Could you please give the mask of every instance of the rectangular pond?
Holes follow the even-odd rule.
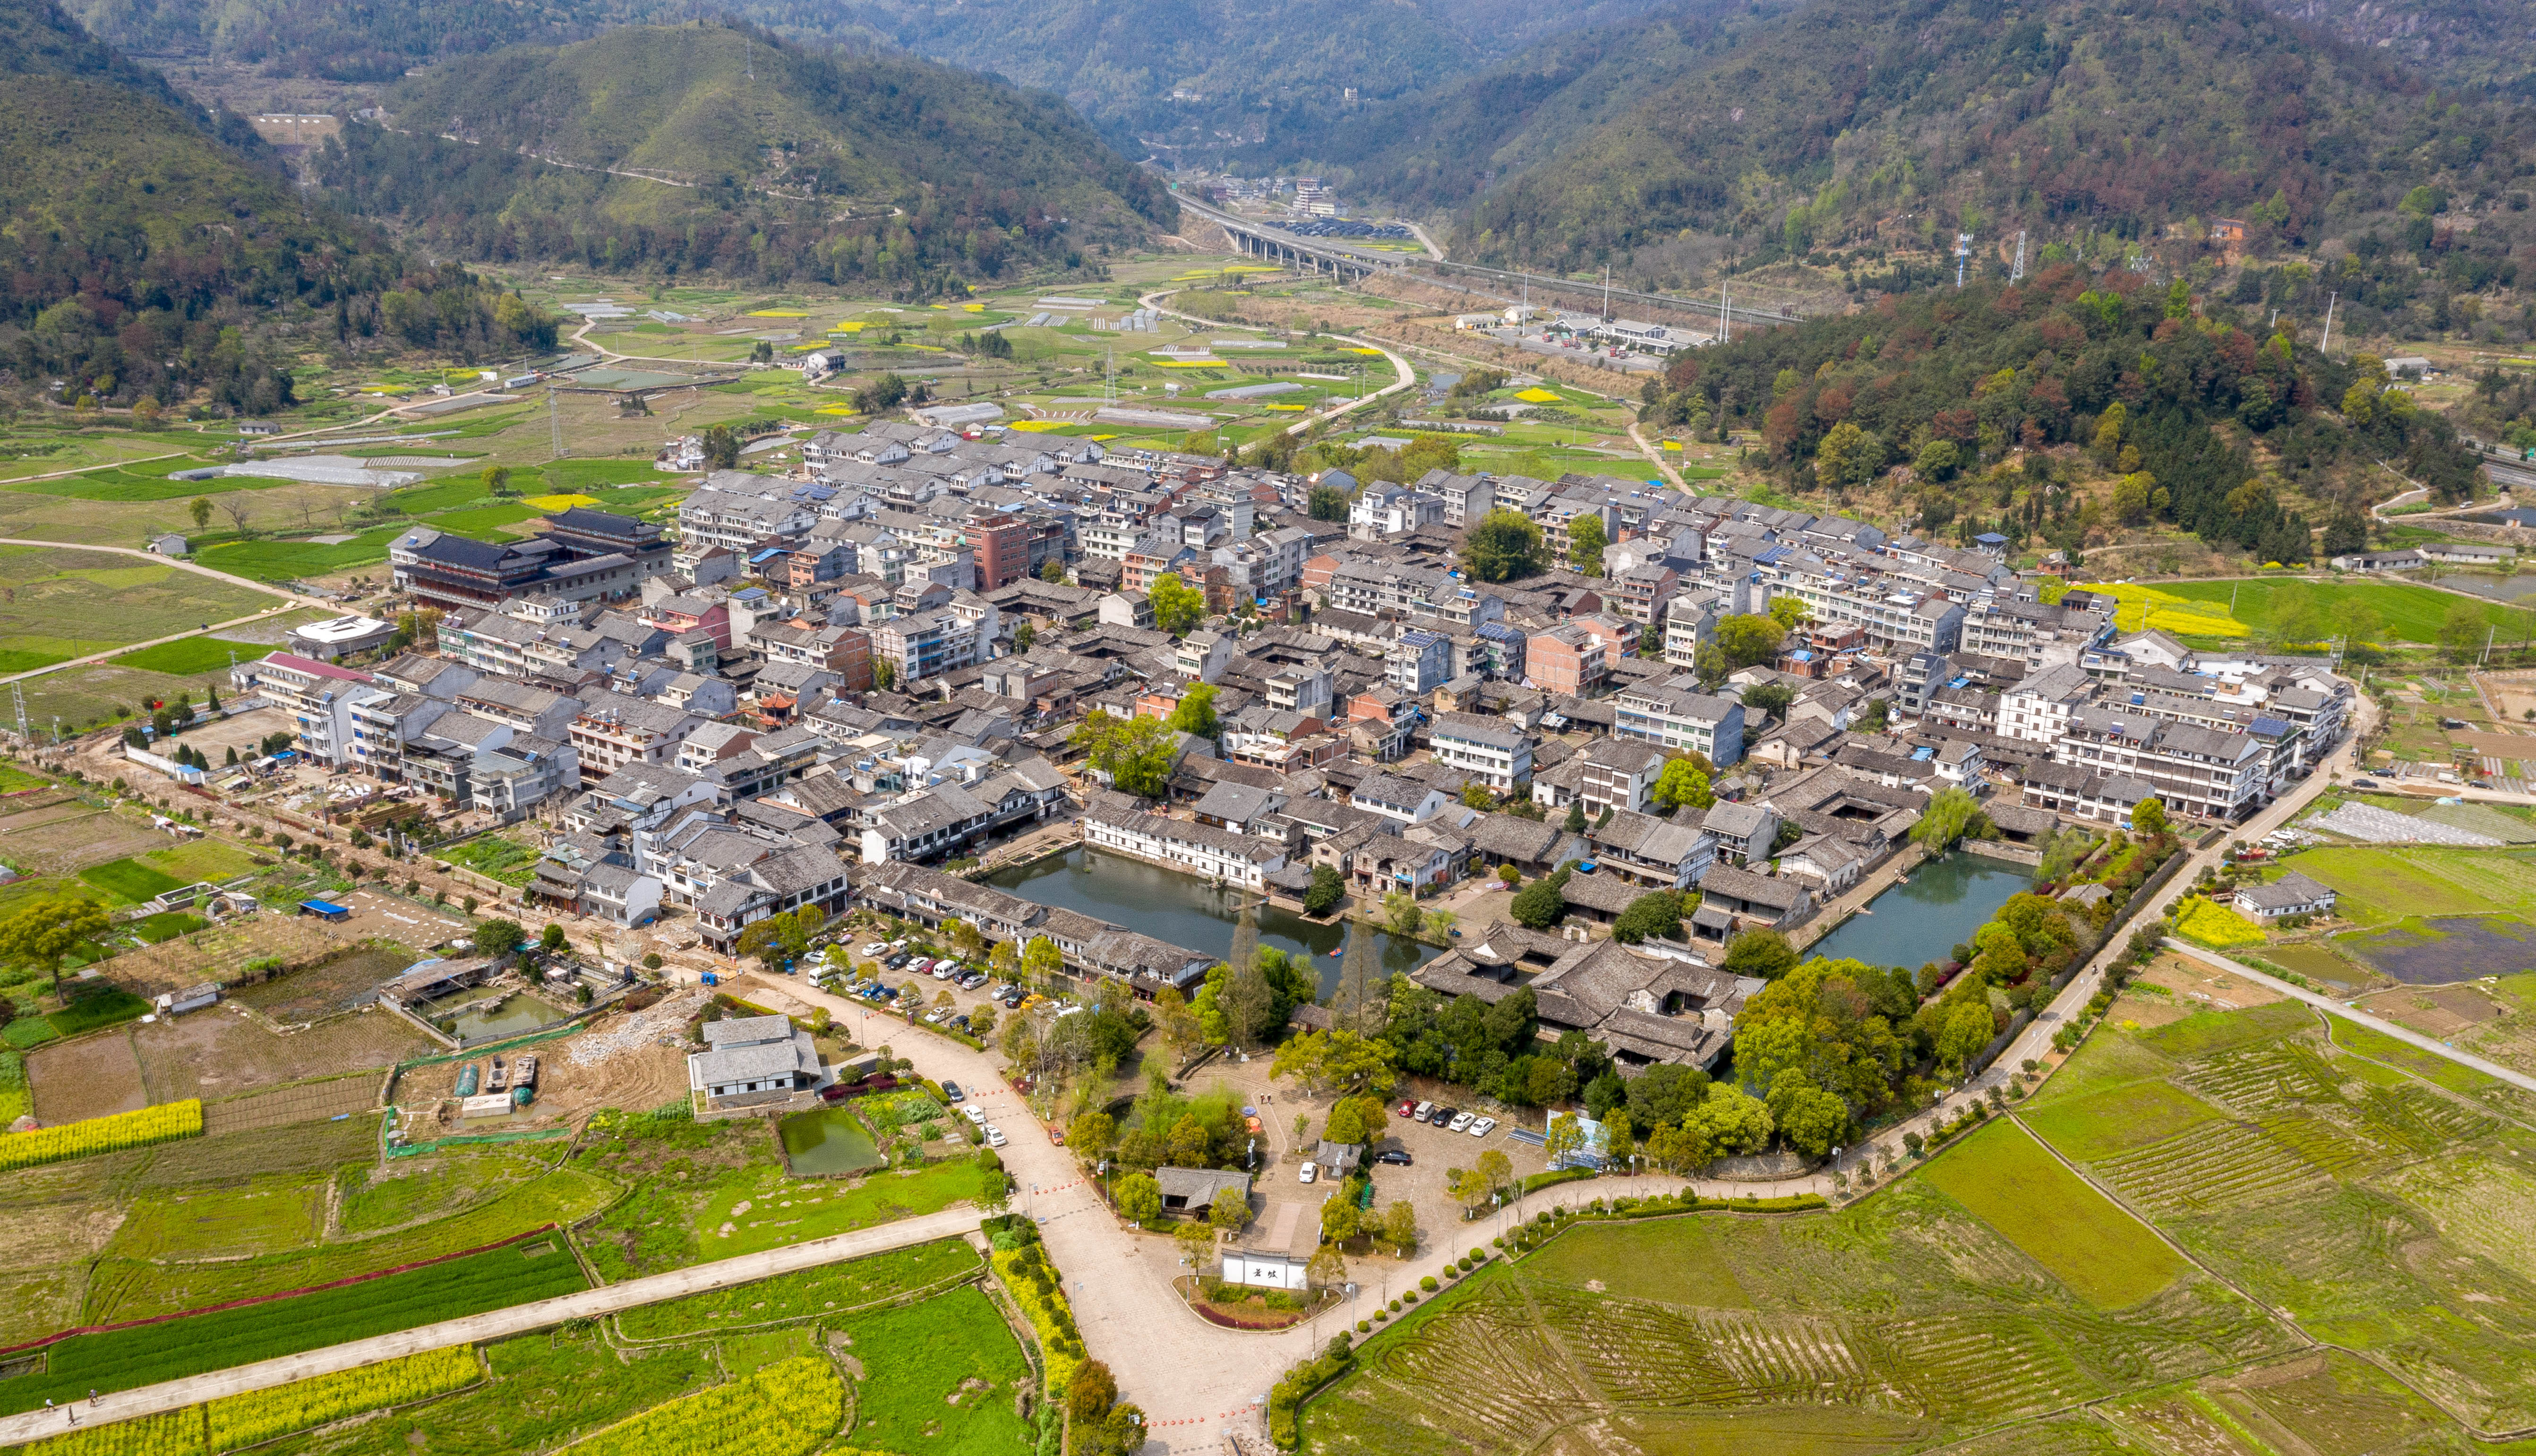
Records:
[[[514,992],[490,1002],[476,991],[463,991],[438,1001],[417,1003],[412,1010],[426,1021],[459,1038],[463,1045],[535,1030],[565,1015],[529,994]]]
[[[786,1117],[779,1122],[780,1137],[792,1171],[800,1175],[844,1175],[879,1167],[885,1162],[875,1144],[850,1108],[829,1108]]]
[[[1958,851],[1918,866],[1908,878],[1878,895],[1859,914],[1807,950],[1807,958],[1854,959],[1871,964],[1916,968],[1929,961],[1948,961],[1954,945],[1964,942],[2011,897],[2032,887],[2031,871],[2022,865]]]
[[[1220,958],[1228,955],[1241,907],[1256,896],[1116,854],[1096,851],[1078,845],[1061,854],[996,871],[983,882],[1023,899],[1089,915],[1169,943]],[[1316,922],[1290,911],[1262,904],[1257,911],[1260,943],[1311,960],[1323,997],[1335,990],[1348,937],[1360,933],[1374,934],[1384,975],[1411,970],[1441,954],[1435,947],[1362,926]]]

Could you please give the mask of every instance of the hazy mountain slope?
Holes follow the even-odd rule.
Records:
[[[1438,123],[1463,113],[1480,119],[1461,136],[1403,134],[1354,163],[1366,189],[1465,209],[1460,247],[1479,256],[1571,265],[1692,231],[1735,234],[1744,254],[1875,236],[1942,241],[1967,221],[1981,233],[2021,226],[2056,236],[2107,231],[2133,236],[2190,217],[2241,216],[2292,239],[2316,237],[2390,209],[2416,186],[2466,196],[2503,187],[2529,138],[2526,116],[2496,104],[2430,108],[2426,84],[2394,63],[2235,0],[2138,0],[2118,8],[2065,0],[2011,13],[1995,0],[1816,0],[1801,9],[1704,27],[1676,15],[1546,46],[1536,55],[1626,57],[1539,75],[1548,91],[1522,100],[1523,125],[1507,133],[1486,98],[1525,85],[1532,57],[1463,86],[1460,103],[1433,107]],[[1617,113],[1607,109],[1612,69],[1650,55],[1677,69]],[[1504,180],[1481,197],[1482,155]]]
[[[320,163],[325,182],[361,210],[412,225],[434,240],[475,256],[586,255],[602,264],[710,269],[761,277],[872,278],[907,285],[995,275],[1017,262],[1060,259],[1094,243],[1128,242],[1175,222],[1176,209],[1160,183],[1111,151],[1058,98],[940,65],[906,59],[811,54],[759,33],[721,26],[620,29],[563,49],[525,47],[448,63],[401,84],[387,95],[394,131],[355,124]]]
[[[239,408],[266,408],[287,397],[287,381],[249,348],[220,346],[221,328],[246,310],[349,295],[396,276],[367,230],[303,202],[260,154],[261,144],[234,118],[215,119],[184,105],[160,79],[90,37],[51,0],[0,0],[0,265],[11,277],[0,318],[21,389],[42,389],[61,378],[60,398],[131,399],[148,392],[170,404],[199,384]]]

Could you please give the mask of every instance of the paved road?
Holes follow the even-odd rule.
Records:
[[[952,1210],[625,1282],[599,1289],[107,1395],[98,1404],[0,1418],[0,1444],[14,1444],[68,1430],[71,1414],[84,1425],[169,1411],[214,1398],[247,1392],[394,1358],[460,1344],[494,1340],[577,1318],[593,1317],[658,1301],[976,1231],[982,1218],[973,1208]]]
[[[2225,956],[2177,940],[2170,940],[2170,948],[2192,959],[2246,979],[2331,1014],[2527,1091],[2536,1092],[2536,1079],[2454,1047],[2436,1039],[2376,1016],[2351,1005],[2283,981]]]

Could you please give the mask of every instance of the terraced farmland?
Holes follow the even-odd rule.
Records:
[[[1367,1345],[1358,1372],[1305,1409],[1306,1448],[1331,1453],[1649,1450],[1764,1449],[1816,1452],[1911,1449],[2153,1382],[2291,1349],[2294,1341],[2258,1309],[2187,1266],[2095,1193],[2091,1217],[2114,1219],[2140,1242],[2113,1251],[2161,1265],[2156,1278],[2132,1282],[2127,1308],[2105,1310],[1932,1183],[1913,1178],[1848,1211],[1787,1218],[1711,1214],[1575,1227],[1517,1265],[1497,1265]],[[1647,1270],[1733,1269],[1733,1283],[1676,1278],[1667,1294]],[[1738,1304],[1706,1303],[1715,1291]]]
[[[2536,1128],[2471,1073],[2378,1056],[2378,1041],[2328,1040],[2311,1010],[2286,1003],[2128,1030],[2113,1019],[2006,1124],[1996,1124],[1847,1209],[1793,1216],[1707,1214],[1578,1224],[1513,1264],[1497,1264],[1364,1342],[1357,1369],[1302,1410],[1304,1449],[1322,1456],[1442,1456],[1443,1452],[1639,1453],[1960,1451],[1967,1456],[2433,1452],[2473,1450],[2463,1427],[2505,1431],[2536,1421]]]

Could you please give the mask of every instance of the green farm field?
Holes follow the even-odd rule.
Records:
[[[1981,1129],[1935,1160],[1922,1175],[1981,1219],[2081,1296],[2105,1308],[2124,1308],[2163,1291],[2186,1273],[2187,1264],[2140,1224],[2072,1172],[2016,1124],[2002,1120]]]
[[[976,1195],[982,1172],[963,1145],[919,1171],[881,1170],[852,1180],[790,1176],[765,1131],[753,1125],[639,1122],[593,1130],[585,1136],[575,1167],[607,1176],[630,1191],[581,1233],[581,1247],[594,1268],[609,1282],[815,1238],[939,1210]]]
[[[2117,1312],[2070,1286],[1928,1178],[1911,1176],[1843,1211],[1790,1216],[1695,1214],[1625,1223],[1578,1223],[1515,1264],[1495,1263],[1363,1343],[1358,1369],[1303,1411],[1306,1451],[1424,1453],[1602,1450],[1604,1429],[1648,1452],[1754,1450],[1836,1452],[1920,1449],[2134,1387],[2154,1377],[2284,1354],[2295,1339],[2220,1285],[2177,1261],[2163,1289]],[[2117,1298],[2144,1287],[2154,1238],[2134,1223],[2119,1242],[2131,1273]],[[2119,1226],[2120,1211],[2080,1184],[2086,1215],[2032,1237]],[[1717,1298],[1716,1267],[1733,1270],[1733,1303]],[[1650,1263],[1687,1274],[1672,1281],[1641,1273]]]
[[[1511,1264],[1499,1262],[1361,1342],[1358,1367],[1301,1413],[1305,1449],[1323,1453],[1869,1451],[1943,1449],[1991,1456],[2185,1451],[2218,1456],[2482,1450],[2465,1433],[2536,1424],[2536,1368],[2523,1359],[2536,1319],[2536,1118],[2470,1072],[2378,1037],[2324,1034],[2306,1007],[2284,1003],[2128,1031],[2110,1019],[2010,1121],[1997,1121],[1845,1209],[1790,1216],[1704,1214],[1576,1224]]]
[[[2024,1117],[2028,1125],[2073,1157],[2085,1159],[2107,1156],[2140,1145],[2161,1140],[2220,1115],[2216,1108],[2162,1081],[2144,1080],[2082,1096],[2057,1097],[2036,1103]],[[2059,1077],[2049,1085],[2053,1092],[2061,1090]]]
[[[172,675],[185,676],[223,672],[236,664],[257,661],[279,650],[277,645],[237,641],[210,635],[191,637],[127,654],[111,661],[113,665]]]
[[[556,1169],[456,1214],[366,1238],[274,1244],[254,1257],[228,1262],[169,1263],[154,1244],[138,1249],[118,1241],[109,1245],[93,1269],[87,1299],[88,1323],[101,1323],[211,1305],[242,1298],[297,1289],[485,1245],[552,1225],[567,1226],[607,1206],[619,1192],[614,1184],[574,1168]]]
[[[2427,918],[2498,914],[2536,916],[2536,852],[2418,846],[2387,847],[2334,846],[2306,850],[2289,860],[2287,865],[2338,891],[2337,912],[2361,924],[2386,924],[2410,916]]]
[[[689,1398],[714,1404],[746,1393],[738,1382],[780,1361],[816,1358],[845,1388],[843,1428],[813,1434],[846,1439],[827,1449],[979,1456],[1022,1456],[1034,1447],[1037,1432],[1017,1415],[1015,1393],[1033,1383],[1030,1361],[1006,1324],[974,1284],[958,1284],[905,1305],[870,1312],[824,1313],[814,1303],[819,1294],[902,1284],[906,1252],[792,1275],[636,1310],[658,1327],[690,1332],[677,1339],[619,1346],[590,1321],[516,1337],[480,1349],[484,1379],[446,1397],[361,1420],[359,1411],[326,1410],[323,1423],[258,1448],[287,1456],[498,1456],[554,1451],[644,1414]],[[817,1315],[776,1330],[714,1331],[711,1316],[739,1294],[788,1307],[809,1304]],[[32,1456],[96,1456],[95,1452],[37,1446]],[[738,1451],[775,1449],[762,1443],[721,1444],[699,1449]],[[295,1385],[273,1393],[286,1409]],[[963,1244],[971,1275],[981,1267]],[[901,1260],[895,1272],[870,1267]]]
[[[2308,1333],[2384,1361],[2412,1384],[2480,1429],[2515,1428],[2536,1420],[2536,1373],[2519,1355],[2536,1324],[2536,1286],[2510,1248],[2536,1227],[2536,1194],[2518,1169],[2536,1150],[2524,1096],[2457,1065],[2336,1019],[2329,1037],[2307,1008],[2284,1002],[2248,1011],[2211,1013],[2140,1033],[2104,1024],[2036,1101],[2028,1124],[2206,1266],[2294,1317]],[[2056,1097],[2061,1075],[2093,1072],[2137,1103],[2148,1086],[2166,1103],[2185,1094],[2221,1113],[2148,1142],[2108,1134],[2123,1107],[2114,1091]],[[2405,1248],[2400,1260],[2369,1253],[2379,1245]]]
[[[2349,603],[2360,602],[2373,612],[2390,640],[2420,644],[2435,643],[2447,613],[2458,601],[2475,602],[2505,635],[2525,629],[2531,617],[2527,610],[2412,583],[2377,581],[2314,581],[2292,578],[2158,582],[2156,590],[2189,600],[2219,603],[2223,613],[2234,595],[2237,620],[2251,624],[2269,621],[2286,608],[2299,605],[2313,606],[2331,629]]]
[[[1016,1394],[1034,1384],[1031,1366],[1012,1332],[985,1296],[971,1284],[917,1303],[843,1321],[839,1329],[845,1349],[863,1368],[855,1386],[855,1444],[884,1451],[943,1453],[947,1456],[1011,1456],[1033,1438],[1016,1411]]]
[[[13,1413],[84,1396],[90,1389],[120,1390],[587,1289],[587,1282],[557,1234],[539,1239],[359,1284],[261,1304],[101,1334],[74,1336],[49,1348],[43,1370],[0,1380],[0,1409]]]
[[[68,548],[0,546],[0,645],[11,653],[60,661],[195,628],[202,623],[249,615],[277,603],[274,598],[170,565],[123,555]]]
[[[948,1239],[629,1310],[617,1316],[617,1331],[630,1342],[660,1342],[802,1320],[835,1318],[831,1311],[854,1312],[909,1294],[976,1276],[985,1267],[973,1248],[962,1239]]]

